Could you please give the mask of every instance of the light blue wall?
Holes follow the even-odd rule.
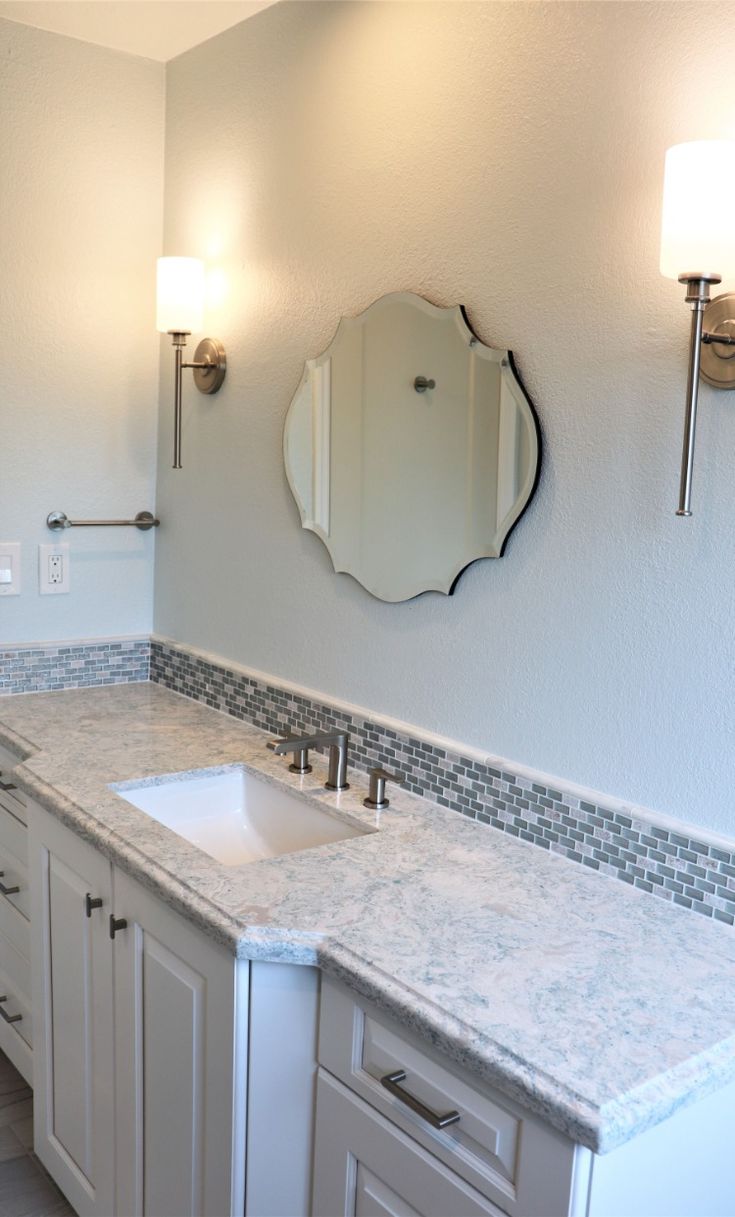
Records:
[[[453,4],[281,4],[184,55],[167,67],[165,250],[205,256],[217,279],[206,330],[225,340],[229,362],[227,383],[211,402],[187,389],[183,472],[170,471],[170,377],[168,349],[163,361],[158,504],[166,525],[158,539],[155,625],[161,633],[572,780],[727,832],[735,830],[732,792],[735,407],[729,399],[704,389],[691,521],[675,519],[689,318],[679,288],[658,274],[658,228],[665,147],[687,138],[735,136],[732,79],[735,37],[731,6],[715,4]],[[400,606],[378,603],[347,576],[336,576],[317,537],[302,531],[282,468],[280,431],[305,359],[323,350],[342,313],[357,313],[382,292],[413,289],[440,303],[463,302],[482,339],[512,348],[541,419],[546,456],[539,492],[501,560],[479,562],[464,575],[453,599],[430,594]]]
[[[38,544],[60,539],[44,526],[49,510],[62,510],[72,517],[117,517],[153,506],[155,487],[157,341],[153,306],[154,264],[161,245],[165,76],[163,65],[0,19],[0,96],[1,132],[0,291],[0,542],[22,542],[22,595],[0,599],[0,644],[141,633],[151,626],[154,537],[134,530],[73,530],[61,537],[71,545],[71,592],[61,596],[39,596]]]

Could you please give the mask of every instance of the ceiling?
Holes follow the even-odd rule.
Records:
[[[268,7],[277,0],[0,0],[0,17],[126,52],[164,62]]]

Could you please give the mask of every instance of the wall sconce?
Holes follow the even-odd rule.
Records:
[[[735,223],[732,216],[733,198],[735,194],[735,141],[691,141],[668,149],[665,164],[660,268],[663,275],[686,285],[685,301],[691,305],[692,313],[684,437],[677,516],[691,516],[691,488],[698,396],[699,376],[714,388],[735,389],[735,293],[722,294],[710,301],[710,285],[721,283],[722,277],[735,278]]]
[[[182,368],[193,368],[195,386],[204,394],[215,394],[223,383],[226,372],[226,359],[224,347],[217,339],[205,338],[197,345],[192,362],[183,362],[183,349],[190,333],[201,331],[203,323],[204,281],[204,264],[200,260],[186,257],[164,257],[157,260],[157,330],[171,335],[175,353],[174,442],[173,469],[181,469],[182,383]]]

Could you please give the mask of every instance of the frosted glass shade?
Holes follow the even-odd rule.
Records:
[[[735,141],[717,140],[691,142],[673,146],[667,151],[665,162],[660,268],[662,275],[676,280],[681,273],[692,272],[720,275],[724,279],[735,279],[735,224],[733,220],[733,208],[735,201]]]
[[[184,257],[162,257],[157,260],[157,330],[162,333],[176,332],[197,333],[203,329],[204,275],[204,263],[199,259]]]

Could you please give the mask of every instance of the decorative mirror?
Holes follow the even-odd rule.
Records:
[[[462,305],[443,309],[409,292],[384,295],[356,318],[343,317],[328,349],[308,362],[287,416],[284,435],[284,466],[305,527],[317,533],[329,551],[335,571],[349,573],[377,598],[394,603],[430,590],[451,594],[464,568],[481,557],[501,557],[508,537],[534,493],[540,464],[540,436],[536,415],[514,367],[512,353],[486,347],[473,333]]]

